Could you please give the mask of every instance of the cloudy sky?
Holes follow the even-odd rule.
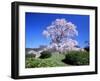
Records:
[[[76,38],[77,42],[78,40],[79,46],[83,47],[85,46],[84,42],[87,41],[89,41],[89,16],[87,15],[80,15],[64,14],[57,14],[41,13],[36,13],[26,12],[25,19],[25,29],[26,33],[25,31],[26,48],[37,48],[41,45],[49,45],[50,41],[50,39],[47,39],[45,36],[44,37],[42,33],[44,29],[45,30],[47,27],[47,26],[51,25],[52,21],[56,21],[54,20],[59,19],[65,18],[68,22],[71,22],[77,26],[78,34],[78,36]]]

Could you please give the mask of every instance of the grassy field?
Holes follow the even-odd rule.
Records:
[[[89,52],[75,51],[71,51],[73,52],[69,52],[65,54],[52,53],[50,57],[48,58],[36,58],[29,56],[28,58],[26,55],[25,66],[27,68],[33,68],[48,67],[58,67],[61,66],[59,67],[64,66],[81,65],[89,65]]]
[[[44,59],[38,58],[26,57],[26,68],[30,68],[41,67],[55,67],[58,66],[56,67],[61,66],[69,66],[69,65],[61,61],[64,59],[65,59],[65,55],[56,53],[56,55],[54,52],[50,58],[46,58]]]

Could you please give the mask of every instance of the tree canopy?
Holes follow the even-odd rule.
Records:
[[[60,48],[60,50],[68,47],[71,48],[72,48],[77,45],[78,45],[78,43],[75,39],[76,36],[78,36],[78,30],[77,32],[76,27],[72,22],[68,22],[66,19],[62,18],[63,19],[57,19],[51,23],[51,25],[46,28],[43,32],[43,35],[46,37],[51,39],[50,46],[48,47],[52,48],[56,48],[56,50],[59,50]]]

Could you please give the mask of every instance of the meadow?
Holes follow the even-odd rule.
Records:
[[[37,58],[36,58],[31,54],[26,54],[25,67],[26,68],[33,68],[48,67],[57,67],[72,66],[76,66],[85,65],[89,65],[89,52],[85,51],[72,51],[64,53],[51,53],[46,51],[42,53],[41,52],[41,56]]]

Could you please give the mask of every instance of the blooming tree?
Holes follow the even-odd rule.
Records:
[[[57,50],[64,50],[66,48],[71,48],[71,50],[74,46],[78,45],[78,43],[75,39],[75,36],[78,36],[78,31],[76,30],[76,26],[71,22],[69,22],[64,19],[57,19],[51,23],[51,25],[46,28],[47,29],[43,31],[43,35],[47,37],[48,39],[48,36],[51,40],[49,48],[50,47],[51,48],[55,48]]]

